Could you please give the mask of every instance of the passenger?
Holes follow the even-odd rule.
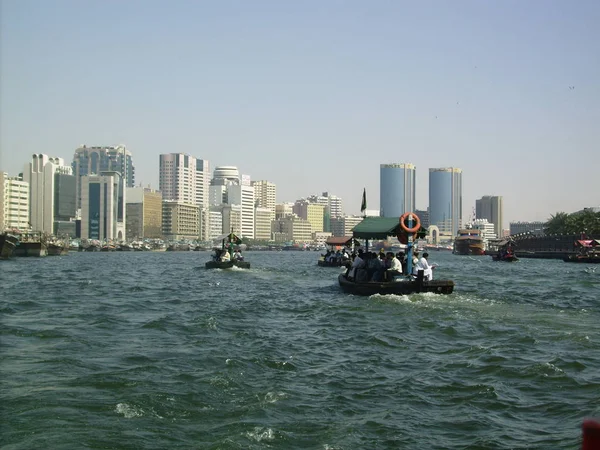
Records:
[[[233,256],[235,260],[239,261],[243,261],[244,259],[243,255],[242,254],[240,249],[236,250]]]
[[[355,257],[349,270],[347,274],[347,278],[352,281],[355,279],[356,275],[356,271],[359,269],[364,269],[366,264],[363,258],[365,252],[361,249],[359,249],[358,253]]]
[[[429,254],[426,252],[424,252],[422,257],[419,260],[418,264],[419,270],[423,269],[424,273],[424,280],[427,281],[432,281],[433,279],[433,269],[437,266],[433,265],[430,265],[428,259]]]
[[[381,267],[381,263],[380,260],[375,252],[369,252],[367,255],[366,267],[367,269],[368,280],[372,280],[376,273]]]
[[[390,267],[386,271],[386,277],[387,281],[393,281],[395,276],[402,276],[402,266],[398,258],[394,254],[393,252],[388,252],[387,256],[390,262]]]
[[[223,262],[228,262],[231,260],[231,256],[228,251],[224,250],[226,251],[222,251],[222,253],[220,257],[220,261]]]
[[[414,251],[412,261],[412,274],[415,278],[418,274],[418,272],[419,268],[418,266],[419,260],[419,253],[420,252]]]

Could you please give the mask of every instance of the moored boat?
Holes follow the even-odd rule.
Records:
[[[593,264],[600,263],[600,253],[595,249],[600,245],[600,241],[595,239],[582,239],[575,241],[574,246],[579,249],[577,254],[570,255],[562,259],[564,262],[585,263],[589,263]]]
[[[5,233],[0,234],[0,259],[8,259],[12,256],[15,249],[19,242],[19,238],[14,234],[7,232],[3,232]]]

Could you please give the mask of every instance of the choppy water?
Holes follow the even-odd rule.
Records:
[[[523,260],[513,264],[492,262],[490,257],[461,257],[442,252],[432,254],[431,261],[440,264],[435,277],[454,279],[458,286],[451,296],[421,295],[356,297],[343,294],[336,284],[338,269],[316,267],[317,252],[247,252],[252,270],[204,270],[208,252],[170,253],[73,253],[66,257],[24,258],[0,262],[1,364],[1,448],[7,450],[96,448],[115,449],[375,449],[506,449],[511,448],[578,449],[582,418],[600,415],[600,270],[559,261]]]

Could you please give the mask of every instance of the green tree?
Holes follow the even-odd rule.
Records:
[[[550,219],[546,222],[544,229],[545,234],[566,234],[567,222],[569,214],[562,212],[558,212],[554,215],[552,215]]]

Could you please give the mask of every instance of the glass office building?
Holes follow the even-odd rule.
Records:
[[[430,224],[438,227],[441,233],[449,234],[455,237],[462,224],[462,170],[457,168],[429,168],[429,214]]]
[[[404,212],[415,212],[416,196],[416,167],[412,164],[405,163],[399,164],[380,164],[380,217],[400,217]]]

